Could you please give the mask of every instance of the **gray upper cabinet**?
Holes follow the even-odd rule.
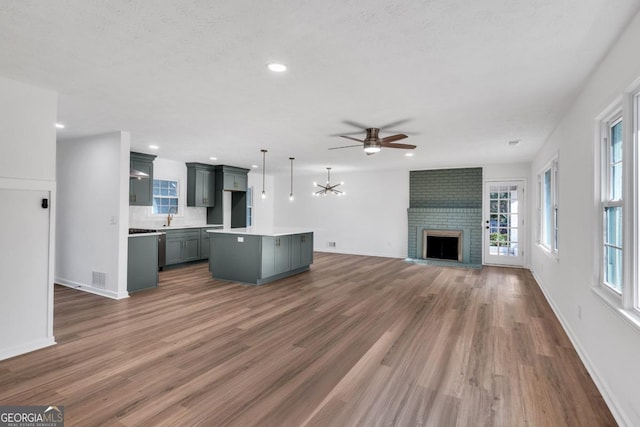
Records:
[[[224,180],[223,190],[228,191],[247,191],[247,172],[242,172],[225,170],[223,174],[223,182]]]
[[[200,163],[186,163],[187,167],[187,206],[194,207],[215,207],[215,177],[214,166]]]
[[[130,173],[129,200],[129,205],[144,206],[151,206],[153,200],[152,196],[153,182],[153,161],[157,156],[140,153],[130,152]],[[142,172],[149,177],[138,177],[132,176],[137,172]]]
[[[224,221],[224,213],[228,208],[231,212],[231,228],[246,227],[246,211],[247,203],[246,194],[248,169],[231,166],[221,165],[215,165],[215,205],[211,209],[207,209],[207,222],[211,224],[222,224]],[[231,207],[224,205],[230,202],[223,197],[225,191],[231,192]]]

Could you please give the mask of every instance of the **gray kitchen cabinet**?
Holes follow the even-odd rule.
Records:
[[[210,233],[210,248],[209,269],[214,279],[228,280],[259,285],[309,270],[309,266],[313,263],[313,233],[290,232],[276,235],[255,233],[235,233],[231,230],[223,230]],[[302,256],[296,252],[301,250],[305,252]]]
[[[128,258],[127,281],[127,292],[134,292],[157,287],[158,283],[158,236],[155,234],[151,235],[137,235],[128,239]]]
[[[291,236],[291,251],[290,249],[291,256],[290,260],[291,264],[290,269],[296,269],[306,265],[309,265],[313,263],[313,233],[303,233],[301,234],[295,234]]]
[[[246,172],[231,170],[225,170],[223,174],[223,189],[226,191],[246,191],[247,187],[247,174]]]
[[[153,161],[156,157],[155,155],[151,155],[140,153],[130,152],[130,171],[142,172],[148,175],[148,177],[138,177],[130,176],[129,195],[129,205],[142,206],[151,206],[153,199]]]
[[[207,209],[207,222],[211,224],[220,224],[224,223],[224,213],[227,209],[231,211],[231,228],[241,228],[246,227],[246,218],[247,200],[246,196],[247,182],[247,174],[250,170],[231,166],[221,165],[214,166],[215,172],[215,206]],[[231,207],[224,205],[230,202],[223,197],[225,191],[231,192]]]
[[[262,239],[262,277],[268,277],[283,273],[284,272],[290,270],[290,260],[291,236],[279,236],[275,237],[269,236],[264,236]]]
[[[200,229],[200,233],[201,238],[200,243],[200,259],[204,260],[209,259],[210,251],[210,243],[209,241],[210,237],[210,233],[207,233],[206,230],[214,229],[218,229],[223,228],[218,226],[216,227],[205,227]]]
[[[166,265],[172,265],[201,259],[200,258],[200,245],[201,237],[200,229],[196,228],[197,229],[179,230],[166,230]]]
[[[186,163],[187,167],[187,206],[198,207],[215,207],[215,177],[214,166],[200,163]]]

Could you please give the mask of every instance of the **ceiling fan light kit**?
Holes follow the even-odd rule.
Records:
[[[363,147],[366,154],[371,155],[379,152],[383,148],[415,149],[416,145],[406,144],[398,144],[393,142],[403,139],[408,138],[408,136],[404,134],[397,134],[382,138],[379,137],[380,128],[366,128],[366,138],[362,140],[346,135],[339,135],[340,137],[359,142],[361,144],[329,148],[330,150],[354,147]]]
[[[312,193],[314,196],[318,196],[322,195],[325,196],[328,194],[333,194],[338,196],[342,196],[346,195],[346,193],[335,188],[345,183],[343,182],[331,185],[330,180],[330,172],[331,168],[327,166],[327,180],[325,185],[321,185],[314,182],[314,186],[320,187],[322,189]]]

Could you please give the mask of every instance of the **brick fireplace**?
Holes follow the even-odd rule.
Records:
[[[414,260],[432,260],[439,257],[426,256],[425,233],[429,231],[445,236],[455,233],[458,238],[459,251],[457,259],[441,258],[445,262],[454,263],[458,265],[480,266],[482,257],[482,168],[465,168],[463,169],[452,169],[417,171],[410,171],[410,206],[408,210],[408,258]]]

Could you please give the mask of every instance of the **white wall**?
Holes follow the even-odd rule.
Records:
[[[0,155],[0,193],[3,204],[0,210],[0,264],[0,360],[50,345],[55,344],[53,333],[53,267],[55,235],[54,231],[56,194],[55,171],[56,139],[55,126],[57,114],[57,93],[41,89],[0,77],[0,133],[2,140]],[[48,209],[41,208],[41,201],[45,197],[51,202]]]
[[[598,237],[595,232],[601,219],[598,213],[594,186],[594,126],[598,115],[621,95],[632,82],[640,76],[640,56],[637,51],[640,38],[640,15],[636,15],[613,49],[596,70],[532,164],[530,182],[535,182],[536,176],[550,159],[558,152],[559,158],[559,261],[554,260],[533,242],[532,247],[532,270],[568,333],[620,425],[640,426],[640,394],[637,389],[640,382],[640,330],[633,327],[616,312],[607,306],[591,289],[597,279],[596,253]],[[530,191],[532,219],[536,213],[535,191]],[[582,311],[581,318],[577,317],[579,306]]]
[[[206,208],[202,207],[186,207],[187,187],[187,168],[185,162],[174,161],[158,157],[153,161],[154,169],[154,179],[171,180],[177,180],[179,183],[179,199],[180,197],[179,213],[173,217],[171,225],[206,225]],[[154,228],[161,227],[166,224],[166,215],[152,215],[152,208],[148,206],[129,206],[129,221],[130,227],[137,228]]]
[[[524,179],[528,181],[531,165],[530,163],[515,163],[511,164],[491,164],[482,166],[483,170],[483,180],[501,180]]]
[[[127,297],[127,263],[129,155],[130,139],[127,132],[116,132],[107,134],[58,142],[57,171],[58,197],[56,226],[57,230],[55,279],[58,283],[117,299]],[[94,283],[93,272],[106,273],[106,282],[104,288]]]
[[[323,184],[326,180],[326,171],[313,175],[299,175],[294,178],[295,201],[289,202],[290,176],[275,176],[274,214],[276,226],[289,226],[311,228],[314,232],[314,249],[320,251],[403,258],[407,257],[407,210],[409,203],[409,171],[387,171],[352,173],[342,173],[338,171],[332,171],[331,178],[332,183],[344,181],[340,189],[346,192],[345,196],[338,197],[334,195],[316,197],[311,194],[318,189],[313,187],[313,181]],[[329,248],[327,242],[336,242],[335,248]]]

